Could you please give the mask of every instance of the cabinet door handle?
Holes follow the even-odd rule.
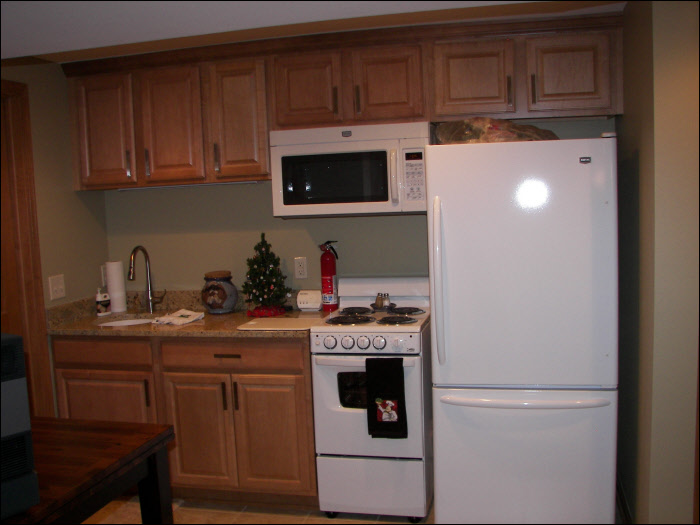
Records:
[[[146,177],[150,177],[151,175],[150,164],[149,153],[148,149],[145,149],[145,161]]]
[[[126,150],[125,154],[126,166],[126,174],[128,178],[131,178],[132,174],[131,170],[131,166],[130,151]]]
[[[512,106],[513,104],[512,89],[512,79],[510,75],[508,75],[507,78],[507,104],[508,106]]]
[[[221,169],[220,163],[219,148],[218,144],[216,143],[215,142],[213,146],[214,150],[214,168],[215,172],[220,173]]]
[[[214,354],[214,357],[217,358],[229,358],[240,359],[242,355],[238,354]]]
[[[355,97],[356,109],[356,113],[361,113],[360,89],[359,85],[355,85]]]
[[[332,95],[333,113],[337,115],[338,113],[338,89],[337,87],[333,87]]]
[[[226,386],[225,382],[221,382],[222,393],[223,409],[225,412],[227,409],[227,403]]]
[[[531,92],[532,102],[534,105],[537,101],[536,84],[536,75],[532,73],[531,78]]]
[[[234,406],[234,410],[238,410],[239,408],[238,393],[237,382],[233,382]]]
[[[144,379],[145,401],[146,407],[150,407],[150,406],[149,384],[148,379]]]

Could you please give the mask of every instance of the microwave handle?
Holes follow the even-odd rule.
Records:
[[[390,168],[390,201],[394,204],[399,204],[399,196],[397,176],[397,151],[393,149],[389,151],[390,160],[389,164]]]

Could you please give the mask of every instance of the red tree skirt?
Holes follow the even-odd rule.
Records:
[[[286,313],[284,307],[278,306],[257,306],[252,310],[248,310],[247,313],[248,316],[257,317],[270,317],[275,316],[282,315]]]

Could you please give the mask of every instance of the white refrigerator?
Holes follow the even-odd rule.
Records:
[[[618,342],[618,292],[616,172],[616,140],[612,138],[427,146],[426,153],[430,285],[436,523],[615,523]]]

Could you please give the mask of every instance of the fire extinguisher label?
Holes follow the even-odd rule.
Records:
[[[322,300],[323,304],[329,304],[334,305],[338,303],[337,284],[337,276],[327,277],[323,276],[322,279]]]

